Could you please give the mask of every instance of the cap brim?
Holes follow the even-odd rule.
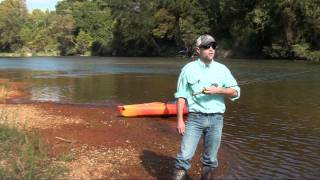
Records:
[[[198,46],[206,46],[211,44],[215,44],[217,42],[215,41],[211,41],[209,42],[203,43]]]

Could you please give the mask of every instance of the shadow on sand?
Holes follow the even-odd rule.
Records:
[[[172,157],[160,154],[158,154],[152,151],[146,150],[145,149],[140,157],[140,158],[142,161],[144,167],[151,176],[156,178],[159,179],[169,179],[172,177],[174,166],[175,159]]]
[[[144,167],[152,177],[154,177],[157,179],[172,179],[173,172],[174,168],[175,158],[168,156],[160,154],[158,154],[152,151],[146,150],[144,150],[142,156],[141,154],[140,158],[142,161]],[[187,179],[191,180],[192,179],[188,176],[187,175]]]

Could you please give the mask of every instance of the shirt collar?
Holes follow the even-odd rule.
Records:
[[[214,62],[214,60],[212,60],[209,64],[205,64],[204,62],[200,60],[200,58],[196,61],[198,61],[198,65],[202,68],[210,68]]]

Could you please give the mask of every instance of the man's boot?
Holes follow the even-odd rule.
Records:
[[[173,178],[171,179],[176,180],[185,180],[186,178],[186,170],[182,169],[175,169],[174,171]]]
[[[212,172],[214,168],[208,167],[209,166],[204,166],[202,167],[201,176],[201,180],[208,180],[212,178],[211,176],[211,172]]]

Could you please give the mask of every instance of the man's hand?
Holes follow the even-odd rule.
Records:
[[[206,88],[205,88],[203,92],[203,93],[208,94],[216,94],[225,95],[230,97],[234,97],[237,96],[237,91],[235,89],[231,88],[227,88],[219,87],[211,86]]]
[[[211,87],[204,88],[203,93],[208,94],[220,94],[222,92],[222,88],[217,87],[213,86],[209,86]]]
[[[185,105],[186,101],[184,98],[178,98],[177,103],[177,128],[176,126],[177,131],[180,135],[184,135],[185,131],[185,123],[183,119],[183,109]]]
[[[185,131],[185,124],[183,120],[177,120],[177,128],[176,126],[177,131],[180,135],[184,135]]]

